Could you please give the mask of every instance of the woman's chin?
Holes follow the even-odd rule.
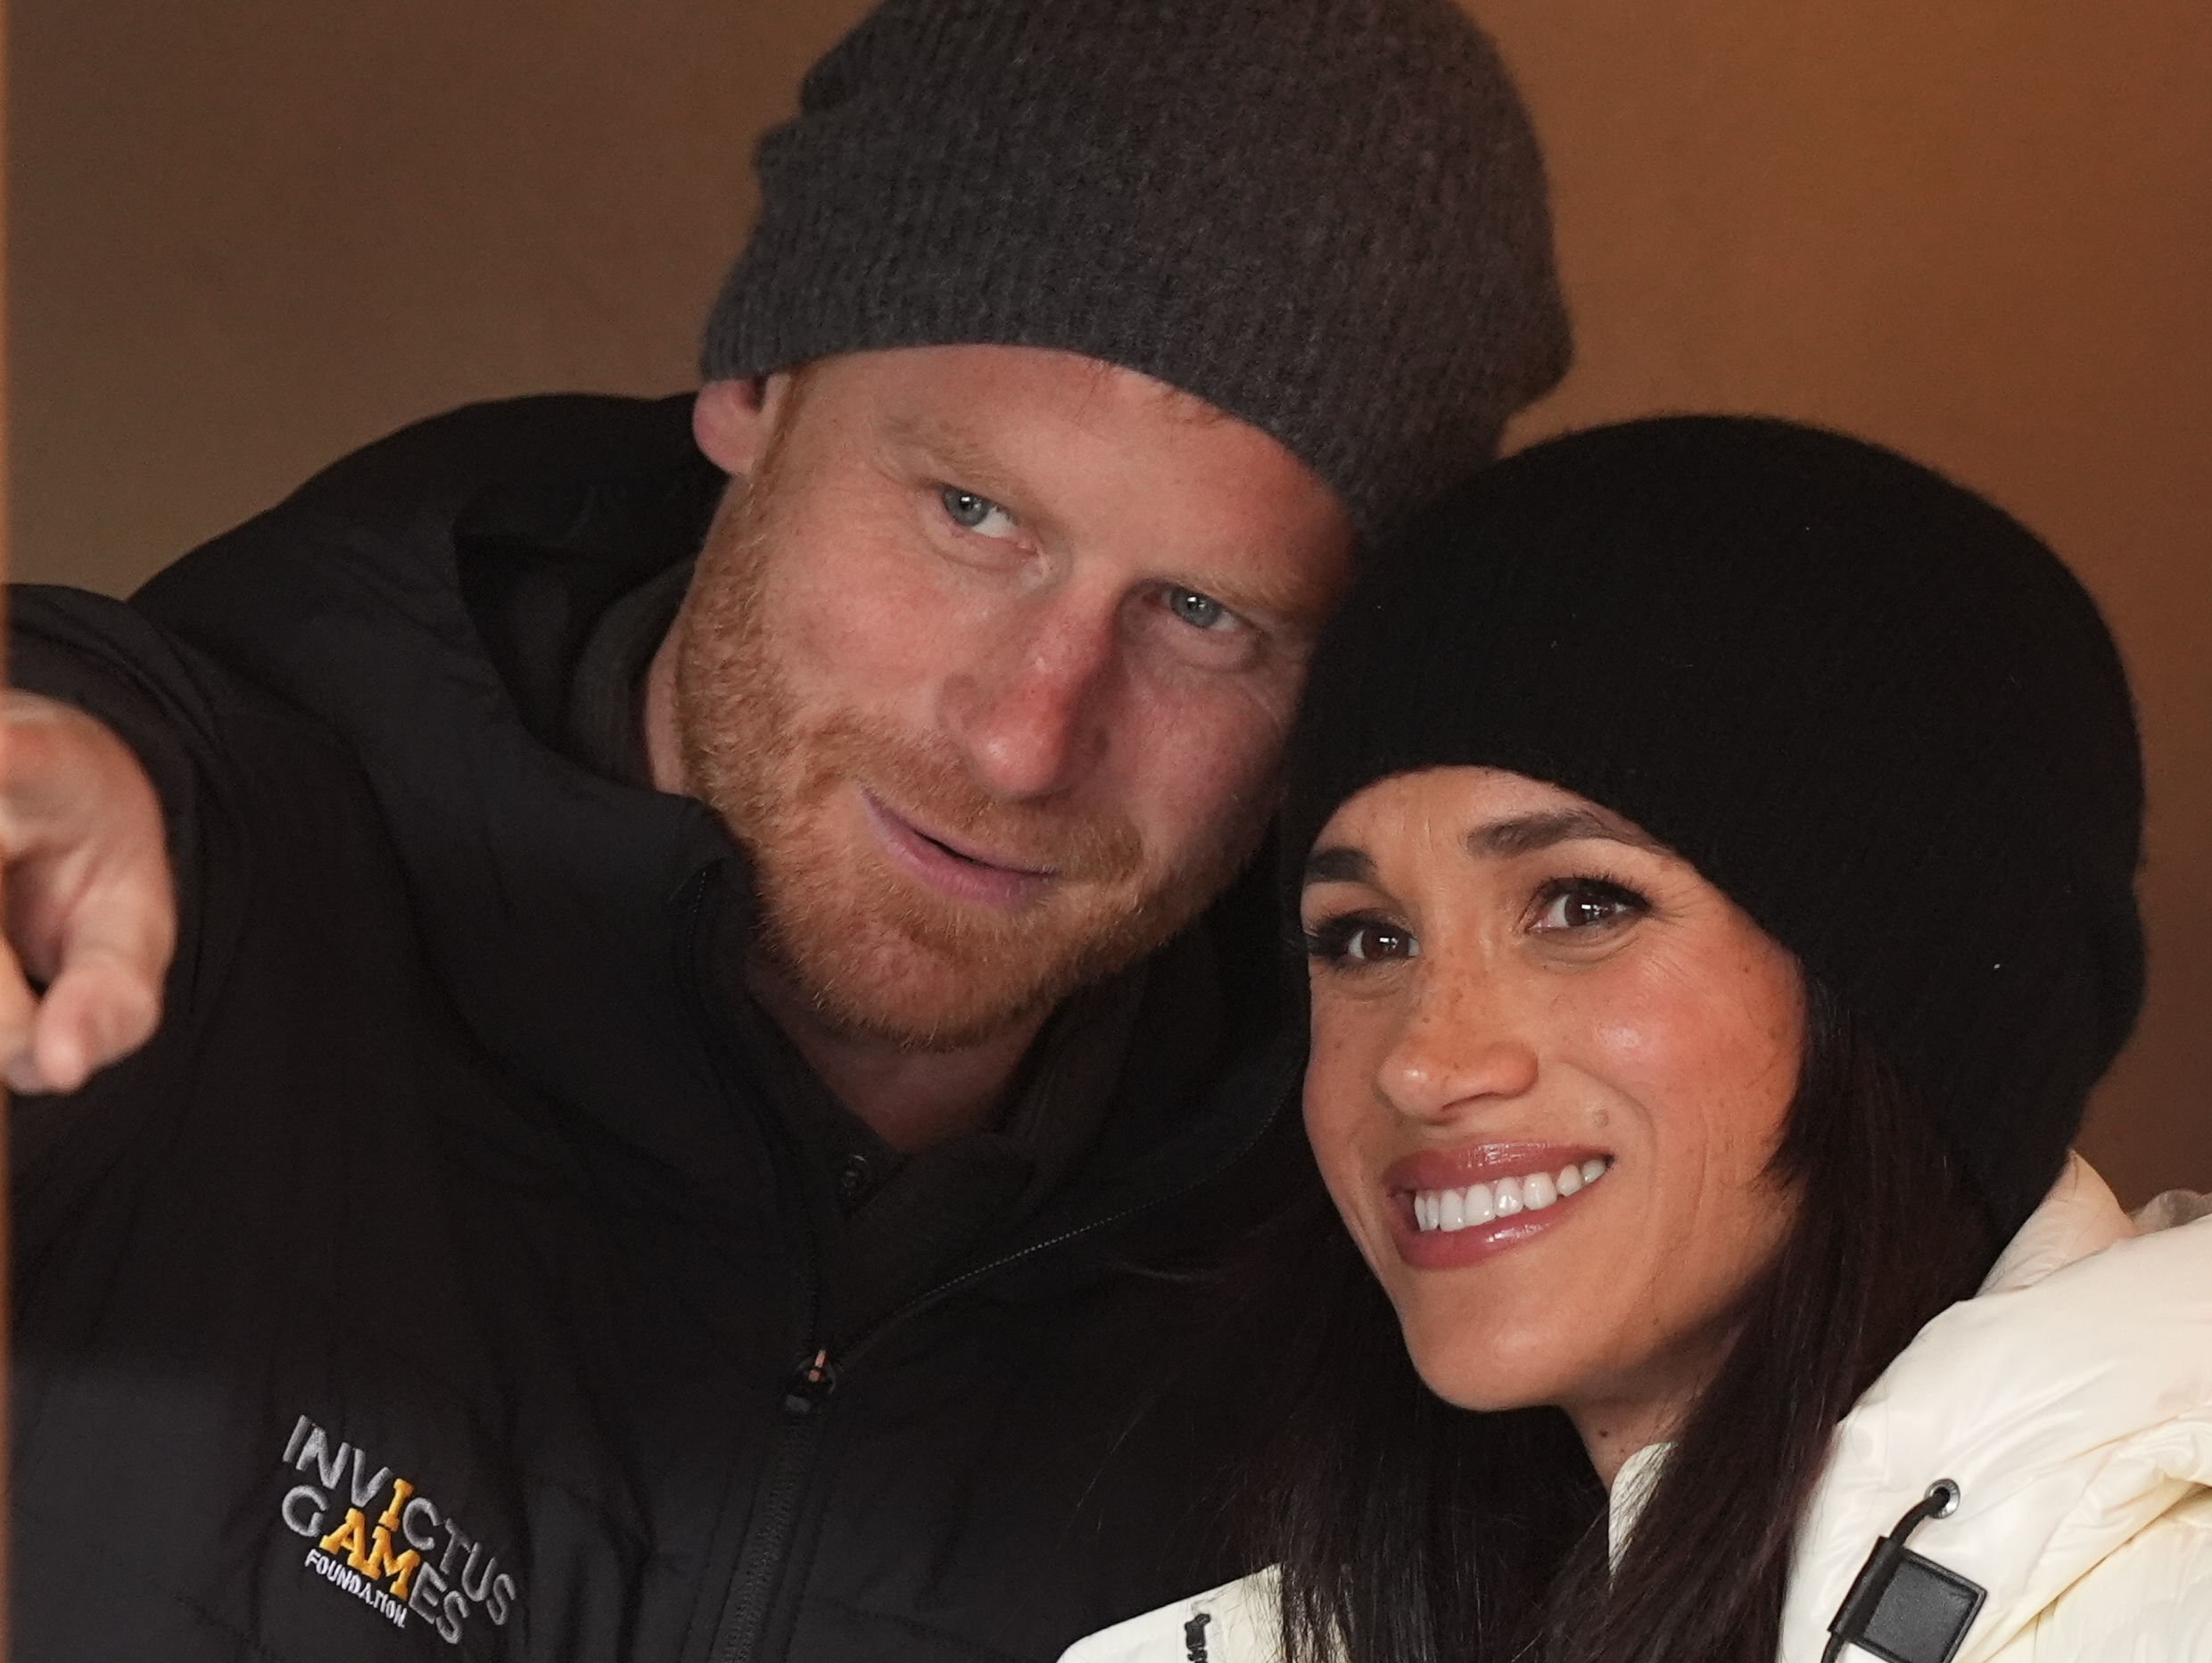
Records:
[[[1473,1411],[1495,1412],[1561,1402],[1570,1397],[1587,1369],[1542,1338],[1501,1344],[1495,1331],[1479,1339],[1462,1329],[1425,1337],[1409,1325],[1405,1335],[1416,1371],[1430,1391],[1452,1406]]]

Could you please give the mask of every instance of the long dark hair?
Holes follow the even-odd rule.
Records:
[[[1795,1527],[1845,1411],[1929,1319],[1977,1287],[2000,1247],[1986,1212],[1967,1188],[1896,1073],[1828,993],[1808,985],[1805,1053],[1773,1174],[1799,1195],[1795,1220],[1775,1261],[1750,1293],[1722,1367],[1688,1414],[1622,1556],[1608,1562],[1605,1495],[1564,1412],[1548,1407],[1477,1415],[1446,1406],[1415,1375],[1391,1307],[1317,1189],[1271,1247],[1270,1309],[1285,1397],[1247,1497],[1257,1547],[1283,1566],[1282,1613],[1291,1663],[1772,1663]]]

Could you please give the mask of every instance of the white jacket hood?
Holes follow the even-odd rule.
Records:
[[[1952,1663],[2212,1663],[2212,1200],[2172,1191],[2129,1219],[2096,1173],[2076,1156],[1973,1297],[1930,1321],[1844,1420],[1800,1531],[1777,1663],[1822,1663],[1830,1622],[1874,1545],[1941,1478],[1958,1484],[1961,1500],[1951,1517],[1924,1522],[1911,1537],[1911,1550],[1978,1584],[1987,1594]],[[1069,1651],[1064,1663],[1265,1663],[1279,1659],[1273,1572],[1263,1572],[1095,1634]],[[1611,1523],[1616,1544],[1624,1537],[1664,1452],[1657,1446],[1635,1457],[1617,1477]]]
[[[1982,1585],[1987,1595],[1954,1663],[1986,1663],[2033,1626],[2087,1575],[2178,1508],[2202,1504],[2212,1484],[2212,1204],[2175,1191],[2130,1220],[2093,1171],[2077,1157],[1999,1260],[1979,1294],[1931,1320],[1846,1417],[1802,1526],[1782,1626],[1779,1663],[1820,1663],[1833,1617],[1872,1546],[1940,1478],[1958,1484],[1961,1500],[1951,1517],[1928,1520],[1911,1537],[1912,1550]]]

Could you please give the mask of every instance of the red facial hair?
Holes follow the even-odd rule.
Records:
[[[778,456],[772,449],[748,492],[734,486],[715,519],[681,624],[674,705],[689,790],[714,807],[750,856],[763,927],[758,947],[831,1027],[926,1050],[960,1049],[1034,1016],[1081,986],[1136,961],[1186,923],[1234,873],[1257,841],[1261,819],[1248,814],[1206,857],[1168,873],[1146,872],[1144,840],[1127,815],[1056,800],[1004,800],[981,789],[948,741],[918,739],[855,708],[798,696],[780,655],[769,577],[782,551]],[[945,894],[896,866],[868,834],[863,793],[914,827],[1040,875],[1019,906],[995,906]]]

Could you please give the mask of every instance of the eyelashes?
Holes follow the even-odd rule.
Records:
[[[1595,946],[1654,910],[1650,898],[1630,884],[1591,873],[1554,879],[1539,886],[1530,898],[1521,928],[1527,935],[1553,938],[1564,945],[1586,942]],[[1355,968],[1409,960],[1420,956],[1419,939],[1408,926],[1383,912],[1362,908],[1326,917],[1302,931],[1302,946],[1308,958],[1333,967]]]
[[[1364,964],[1417,956],[1418,946],[1410,931],[1378,913],[1352,912],[1328,918],[1303,934],[1307,956],[1329,964]]]
[[[1600,929],[1649,914],[1653,907],[1650,899],[1639,890],[1626,883],[1591,873],[1552,881],[1539,889],[1535,898],[1538,916],[1531,927],[1539,931],[1578,931]]]

